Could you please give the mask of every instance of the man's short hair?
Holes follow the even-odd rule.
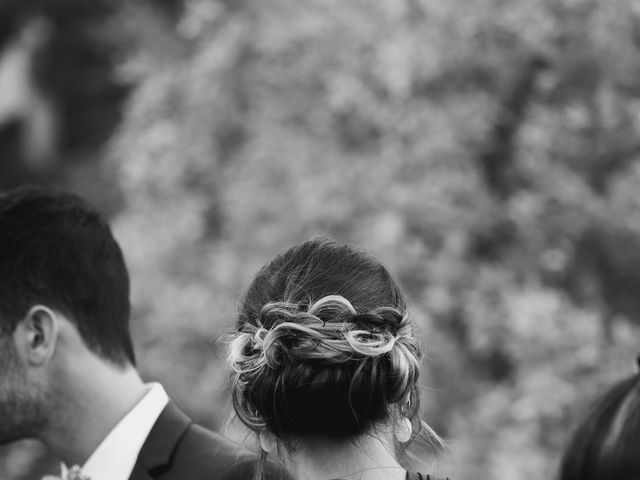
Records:
[[[87,347],[99,356],[120,366],[136,362],[129,330],[130,305],[129,292],[129,277],[122,253],[105,219],[78,196],[52,189],[36,187],[26,187],[0,195],[0,333],[11,334],[33,305],[41,304],[64,313],[76,326]]]

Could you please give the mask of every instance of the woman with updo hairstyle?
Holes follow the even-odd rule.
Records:
[[[636,374],[615,384],[598,399],[572,434],[562,458],[559,480],[640,480],[640,374]]]
[[[263,267],[250,285],[240,306],[236,332],[231,336],[229,360],[232,371],[232,398],[236,414],[245,425],[258,434],[262,451],[261,464],[265,463],[268,453],[274,454],[295,478],[301,480],[339,479],[360,480],[428,480],[432,476],[406,471],[397,459],[413,439],[422,438],[435,448],[441,447],[441,440],[419,417],[419,399],[418,380],[420,375],[421,353],[402,292],[383,265],[370,255],[352,246],[325,239],[313,239],[288,249]],[[263,478],[260,466],[254,478]]]

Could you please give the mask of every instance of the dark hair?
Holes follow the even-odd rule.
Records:
[[[20,319],[36,304],[46,305],[69,316],[76,326],[88,348],[105,359],[121,366],[135,362],[133,347],[129,331],[130,303],[129,298],[129,279],[122,253],[105,220],[85,202],[77,196],[51,189],[36,187],[25,187],[0,196],[0,332],[7,334],[13,332]]]
[[[249,287],[242,302],[229,357],[234,372],[232,398],[237,416],[252,430],[259,432],[266,428],[282,440],[314,436],[339,440],[357,437],[397,414],[411,418],[415,434],[420,432],[418,382],[421,355],[401,290],[386,269],[372,256],[350,245],[326,239],[316,238],[290,248],[263,267]]]
[[[560,480],[607,480],[611,479],[630,480],[640,478],[640,385],[640,375],[634,375],[614,385],[598,400],[574,432],[564,453],[560,469]]]

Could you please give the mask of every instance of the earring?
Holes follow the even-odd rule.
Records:
[[[409,418],[405,417],[401,417],[399,421],[396,425],[394,429],[394,433],[397,440],[401,443],[406,443],[410,440],[412,436],[413,430],[412,424]]]
[[[263,431],[259,433],[259,440],[260,446],[263,451],[267,453],[271,453],[275,448],[276,442],[274,435],[269,432]]]

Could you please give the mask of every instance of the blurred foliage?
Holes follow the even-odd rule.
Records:
[[[105,19],[106,45],[123,51],[111,64],[132,89],[115,135],[72,163],[57,160],[54,180],[85,195],[109,214],[125,251],[133,279],[133,330],[142,374],[162,381],[176,400],[201,422],[220,429],[229,413],[223,345],[217,339],[232,328],[236,301],[258,267],[284,247],[319,233],[359,243],[379,256],[407,288],[425,346],[424,415],[450,441],[451,449],[435,461],[435,471],[457,479],[553,478],[568,431],[597,392],[632,371],[638,346],[640,266],[640,148],[640,4],[631,0],[478,0],[381,0],[377,2],[325,0],[187,0],[121,3]],[[20,478],[20,457],[9,454],[2,478]]]

